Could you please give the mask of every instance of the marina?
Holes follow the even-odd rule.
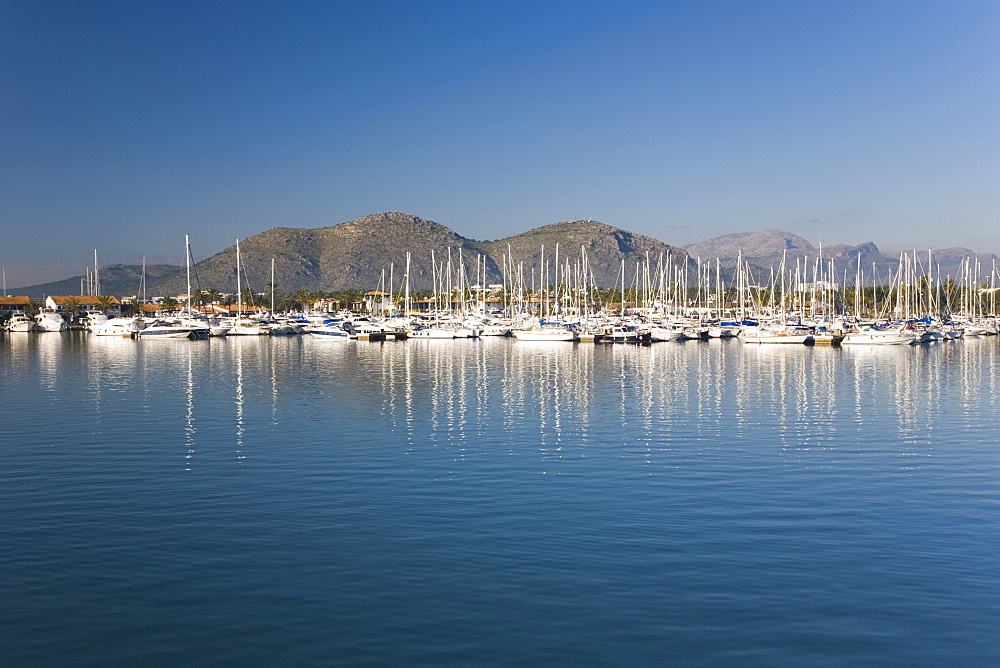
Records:
[[[75,666],[624,667],[1000,666],[1000,114],[1000,2],[473,2],[69,2],[6,0],[3,15],[3,251],[0,255],[0,668]]]
[[[726,321],[695,315],[663,317],[636,312],[622,317],[600,312],[582,318],[549,316],[547,320],[526,314],[515,316],[452,313],[431,318],[424,315],[381,317],[347,311],[335,313],[245,313],[233,318],[210,318],[202,314],[164,314],[148,319],[137,317],[106,317],[83,328],[70,326],[59,314],[46,313],[33,320],[22,313],[11,314],[0,331],[10,334],[84,332],[97,336],[120,336],[125,338],[206,340],[229,336],[290,336],[311,334],[314,338],[382,342],[389,340],[426,339],[448,340],[508,337],[523,341],[647,344],[730,338],[749,344],[846,345],[915,345],[997,335],[999,318],[991,315],[978,317],[952,316],[875,323],[844,316],[805,319],[799,314],[788,314],[784,319],[770,315]]]
[[[561,252],[557,242],[551,265],[541,244],[536,267],[503,254],[501,283],[484,285],[487,274],[486,256],[475,256],[471,271],[461,248],[448,248],[439,264],[431,248],[431,292],[411,291],[412,254],[407,251],[402,279],[394,281],[394,264],[382,271],[379,289],[367,292],[349,308],[323,291],[312,293],[302,288],[280,300],[298,309],[277,312],[277,289],[258,294],[242,285],[245,268],[238,239],[235,245],[235,293],[227,295],[192,284],[192,260],[188,235],[184,235],[186,292],[178,296],[116,298],[108,295],[47,296],[43,308],[27,297],[8,297],[12,302],[36,307],[30,319],[22,309],[0,312],[4,332],[60,332],[73,329],[152,340],[184,339],[199,340],[229,336],[300,335],[315,330],[320,338],[343,337],[364,341],[415,339],[455,340],[485,336],[510,336],[523,341],[645,344],[732,337],[751,345],[913,345],[997,334],[1000,305],[1000,276],[994,259],[988,266],[971,256],[963,257],[958,267],[961,280],[943,279],[932,254],[901,253],[897,266],[885,277],[865,277],[858,253],[852,283],[836,281],[837,266],[819,247],[816,257],[799,257],[793,265],[783,251],[780,263],[766,272],[742,259],[742,251],[724,273],[720,258],[710,263],[671,251],[636,263],[631,282],[623,255],[618,275],[620,283],[613,288],[598,286],[585,245],[574,255]],[[271,286],[275,285],[275,258],[270,259]],[[93,272],[97,284],[97,250]]]

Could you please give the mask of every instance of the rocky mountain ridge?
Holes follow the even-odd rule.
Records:
[[[345,289],[399,291],[410,254],[409,281],[411,289],[430,290],[435,269],[431,262],[432,253],[439,272],[446,265],[450,248],[453,272],[462,260],[469,282],[500,283],[504,274],[520,274],[528,287],[541,277],[543,260],[552,275],[557,247],[562,265],[567,258],[576,263],[585,252],[593,282],[604,287],[619,285],[623,263],[626,268],[626,282],[631,284],[636,264],[648,260],[655,267],[661,258],[673,257],[673,262],[720,261],[725,276],[731,281],[738,255],[749,264],[759,280],[783,262],[790,269],[798,262],[809,279],[821,252],[825,267],[832,259],[837,280],[853,283],[859,256],[865,277],[886,277],[898,268],[899,258],[884,256],[874,243],[815,247],[803,237],[778,229],[725,235],[683,247],[669,245],[656,239],[591,220],[566,221],[547,225],[504,239],[482,242],[464,237],[444,225],[401,212],[382,212],[327,228],[272,228],[239,242],[241,285],[261,293],[269,288],[272,259],[278,293],[289,293],[301,289],[334,292]],[[192,266],[192,287],[230,293],[236,291],[236,245]],[[186,274],[181,266],[159,265],[146,267],[146,295],[174,295],[186,293]],[[111,265],[101,268],[102,292],[122,296],[137,295],[142,279],[141,266]],[[976,259],[987,277],[998,256],[976,253],[963,247],[933,251],[934,274],[956,276],[965,257]],[[10,291],[38,298],[49,294],[79,294],[80,276],[60,281]],[[926,263],[926,252],[918,255],[918,261]]]
[[[447,267],[450,249],[453,273],[462,262],[469,283],[493,284],[502,282],[505,268],[512,274],[519,266],[527,283],[533,270],[541,276],[542,247],[551,272],[557,243],[565,258],[578,257],[585,248],[595,281],[602,285],[616,285],[622,259],[629,265],[664,253],[684,257],[686,252],[648,237],[594,221],[569,221],[546,226],[497,241],[477,241],[462,236],[444,225],[399,212],[383,212],[331,227],[313,229],[274,228],[240,242],[240,264],[245,267],[244,280],[257,292],[265,290],[270,280],[272,257],[276,284],[280,292],[290,292],[300,288],[332,292],[348,289],[399,291],[402,286],[409,256],[409,288],[431,290],[434,275]],[[222,292],[234,292],[236,283],[236,246],[194,265],[200,287],[211,286]],[[183,275],[173,275],[156,282],[156,289],[165,294],[184,292]]]
[[[739,257],[747,263],[758,278],[766,277],[772,268],[777,269],[784,261],[786,268],[794,269],[797,262],[810,280],[818,259],[822,258],[826,268],[832,259],[834,267],[834,281],[849,284],[854,283],[859,267],[865,283],[886,283],[891,272],[899,271],[900,257],[885,255],[872,241],[856,245],[840,244],[815,246],[802,237],[780,229],[770,229],[764,231],[730,234],[683,246],[692,258],[715,261],[717,257],[723,266],[733,269]],[[981,278],[988,278],[995,261],[1000,266],[1000,259],[997,255],[980,253],[964,248],[938,249],[918,251],[907,253],[911,265],[915,265],[919,276],[931,270],[934,276],[958,278],[965,263],[979,263]]]

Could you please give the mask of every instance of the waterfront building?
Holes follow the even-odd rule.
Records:
[[[102,310],[98,305],[102,299],[107,299],[112,306],[110,310],[116,315],[121,316],[121,301],[112,296],[102,297],[104,296],[84,295],[81,296],[70,295],[66,296],[47,296],[44,303],[44,308],[48,309],[55,312],[62,312],[64,305],[71,300],[75,300],[79,311],[97,311]]]

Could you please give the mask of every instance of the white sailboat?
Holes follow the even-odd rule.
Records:
[[[578,340],[578,336],[575,331],[567,327],[552,325],[547,325],[526,329],[511,329],[512,336],[519,340],[528,341],[565,341],[572,342]]]
[[[916,333],[908,330],[903,326],[892,328],[882,329],[873,327],[862,328],[846,334],[841,342],[841,345],[908,345],[916,342],[918,338]]]
[[[197,322],[191,317],[190,253],[188,237],[185,234],[185,244],[187,275],[187,317],[175,321],[159,320],[137,332],[137,337],[144,340],[173,339],[207,340],[210,335],[208,326]]]
[[[192,296],[191,292],[190,267],[193,259],[190,247],[189,238],[185,234],[185,239],[187,256],[186,260],[187,272],[187,290],[188,294],[185,314],[179,321],[181,325],[186,325],[195,328],[198,332],[197,337],[202,338],[205,336],[214,337],[227,336],[230,328],[218,322],[213,322],[204,314],[196,314],[192,311],[191,304]]]
[[[229,336],[256,336],[263,335],[268,333],[268,328],[255,317],[244,316],[243,312],[242,301],[241,263],[239,243],[237,238],[236,244],[237,301],[237,313],[235,317],[225,320],[225,324],[229,327]]]
[[[740,340],[747,344],[807,344],[813,342],[813,336],[807,329],[791,326],[776,325],[770,326],[744,327],[739,335]]]

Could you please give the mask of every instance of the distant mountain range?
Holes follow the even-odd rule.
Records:
[[[447,262],[450,248],[453,271],[461,258],[470,282],[500,283],[504,270],[520,271],[529,286],[533,275],[540,276],[542,257],[552,270],[557,245],[562,259],[579,260],[583,248],[595,283],[604,286],[618,285],[623,261],[630,285],[638,263],[672,257],[674,263],[718,260],[730,279],[739,254],[757,273],[760,281],[784,259],[787,268],[798,262],[807,269],[808,279],[822,250],[824,261],[833,259],[836,277],[852,282],[860,254],[861,266],[869,280],[873,273],[884,278],[898,267],[898,258],[884,256],[873,243],[816,247],[803,238],[779,229],[726,235],[682,247],[669,245],[653,238],[594,221],[567,221],[544,226],[509,238],[492,241],[476,241],[462,236],[445,226],[400,212],[384,212],[326,228],[273,228],[239,243],[243,284],[260,293],[266,290],[271,278],[272,258],[278,291],[285,294],[303,288],[312,291],[400,289],[406,267],[406,253],[410,253],[410,289],[432,288],[432,251],[439,268]],[[192,266],[192,287],[228,293],[236,291],[236,249],[235,245]],[[143,268],[133,265],[111,265],[100,268],[101,293],[125,296],[139,294]],[[146,294],[150,296],[186,293],[186,271],[174,265],[146,266]],[[935,274],[956,276],[963,258],[977,258],[987,276],[997,255],[976,253],[966,248],[934,250]],[[37,298],[53,294],[80,294],[82,276],[8,291]],[[926,264],[926,251],[918,259]]]
[[[348,289],[399,291],[410,252],[409,284],[412,290],[433,288],[432,253],[439,270],[447,265],[450,248],[452,267],[456,272],[461,257],[470,283],[501,283],[504,264],[514,272],[520,264],[526,285],[531,283],[533,269],[538,277],[544,247],[546,264],[553,267],[557,243],[564,259],[571,255],[579,259],[581,247],[585,249],[593,278],[600,285],[617,285],[622,260],[630,267],[649,258],[671,255],[684,259],[686,252],[646,236],[629,232],[595,221],[575,221],[552,224],[498,241],[478,241],[469,239],[440,224],[399,212],[385,212],[326,228],[273,228],[240,242],[241,284],[261,293],[271,281],[271,264],[273,258],[275,282],[280,293],[290,293],[300,288],[333,292]],[[237,291],[237,249],[234,245],[192,266],[192,286],[229,293]],[[112,265],[100,268],[101,283],[106,291],[119,295],[135,295],[139,277],[135,266]],[[173,295],[186,293],[186,274],[181,267],[172,267],[147,278],[147,295]],[[76,278],[19,289],[18,293],[40,298],[44,294],[78,294],[80,281]]]
[[[854,246],[842,244],[815,247],[806,239],[780,229],[771,229],[763,231],[731,234],[684,246],[691,257],[714,262],[717,257],[723,267],[734,267],[739,256],[756,270],[759,279],[765,279],[772,267],[778,268],[784,260],[786,268],[794,268],[798,261],[810,280],[818,258],[822,257],[824,266],[832,259],[834,266],[834,280],[850,284],[854,282],[859,264],[864,276],[863,282],[887,283],[890,272],[899,271],[900,257],[883,255],[874,243],[868,242]],[[930,268],[935,276],[958,278],[964,261],[979,262],[982,277],[988,277],[994,262],[1000,263],[1000,257],[994,254],[979,254],[967,248],[933,249],[929,258],[927,250],[916,252],[917,275],[924,275]],[[912,259],[914,254],[909,251],[908,256]]]
[[[139,294],[143,280],[143,267],[138,265],[110,264],[99,268],[100,290],[102,294],[117,296],[130,296]],[[80,295],[85,290],[85,276],[76,276],[70,278],[26,287],[9,289],[8,294],[41,298],[51,295]],[[145,265],[145,279],[147,286],[151,286],[158,280],[175,274],[184,268],[167,264]],[[151,289],[146,291],[150,296],[154,294]]]

